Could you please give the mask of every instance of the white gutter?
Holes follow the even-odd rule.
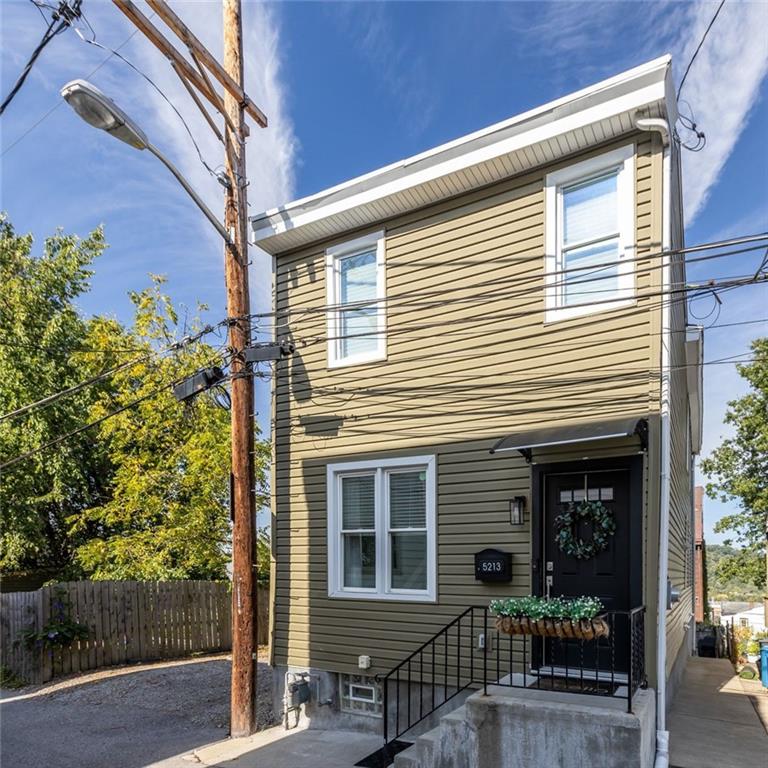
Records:
[[[656,718],[657,723],[655,768],[667,768],[669,764],[669,733],[666,729],[666,628],[669,568],[668,550],[669,546],[670,460],[671,433],[670,428],[670,315],[669,296],[664,296],[671,283],[671,271],[669,256],[663,254],[662,262],[661,395],[660,409],[661,427],[661,476],[659,522],[659,571],[657,605],[657,695]],[[667,252],[671,247],[671,178],[670,127],[665,119],[637,118],[634,123],[639,130],[659,132],[663,141],[662,236],[662,249]]]

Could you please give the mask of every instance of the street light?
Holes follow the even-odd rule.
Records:
[[[141,150],[147,149],[162,162],[175,177],[230,247],[234,248],[235,244],[224,226],[205,204],[174,165],[155,147],[151,144],[146,135],[130,117],[108,97],[92,84],[82,79],[76,79],[64,85],[60,92],[62,97],[85,122],[108,133],[135,148]]]

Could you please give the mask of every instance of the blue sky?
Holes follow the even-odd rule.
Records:
[[[288,3],[265,5],[244,1],[247,90],[271,119],[267,131],[253,126],[248,151],[251,209],[253,213],[321,189],[493,123],[665,53],[673,53],[678,79],[716,8],[716,3],[648,2],[570,3]],[[149,271],[169,275],[168,290],[177,302],[193,308],[199,300],[208,304],[212,321],[224,317],[222,250],[216,234],[153,158],[84,125],[57,97],[61,84],[99,68],[89,79],[115,98],[180,166],[214,210],[221,208],[221,189],[202,167],[180,121],[145,80],[116,58],[83,41],[71,29],[47,47],[25,85],[0,122],[0,204],[20,231],[30,231],[40,240],[58,226],[81,235],[103,222],[110,248],[97,264],[92,293],[82,302],[83,311],[131,316],[126,291],[145,287]],[[768,35],[768,4],[727,1],[688,78],[683,95],[709,140],[704,152],[685,155],[685,198],[688,244],[768,230]],[[108,0],[85,0],[83,7],[100,43],[120,50],[158,84],[185,115],[210,166],[220,164],[220,148],[161,55],[137,34],[126,42],[133,30]],[[44,22],[29,0],[1,0],[2,92],[6,93],[44,29]],[[726,401],[744,390],[734,367],[715,365],[705,369],[705,454],[718,443]],[[171,4],[212,51],[221,51],[220,4],[202,1]],[[719,324],[767,316],[768,289],[765,285],[725,294]],[[746,349],[750,339],[768,330],[765,325],[709,330],[704,345],[710,361]],[[760,260],[752,256],[691,267],[691,280],[749,272]],[[268,307],[269,284],[266,260],[253,253],[252,293],[255,311]],[[728,507],[707,499],[704,514],[709,541],[717,541],[710,528]],[[267,413],[268,393],[263,385],[256,396],[261,414]],[[711,308],[704,298],[693,309],[705,315]]]

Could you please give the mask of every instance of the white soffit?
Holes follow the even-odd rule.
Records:
[[[670,56],[666,55],[590,87],[443,145],[315,194],[252,217],[253,242],[268,252],[274,254],[368,225],[521,173],[634,131],[634,115],[641,109],[643,116],[667,118],[672,125],[676,118]]]

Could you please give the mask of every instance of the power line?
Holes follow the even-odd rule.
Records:
[[[43,444],[31,450],[17,456],[1,464],[0,465],[0,471],[1,471],[25,459],[29,458],[39,452],[46,450],[59,444],[78,434],[102,423],[107,420],[147,400],[160,394],[169,387],[166,385],[143,396],[93,421]]]
[[[182,379],[177,379],[158,388],[95,420],[81,426],[69,432],[0,464],[0,472],[38,453],[60,444],[71,438],[104,422],[152,398],[156,397],[171,388]],[[221,349],[216,350],[216,355],[220,354]]]
[[[174,343],[159,351],[151,351],[144,355],[133,360],[121,364],[79,383],[21,407],[0,416],[0,422],[19,416],[33,410],[49,406],[63,397],[73,394],[87,387],[109,378],[119,372],[131,368],[156,356],[176,351],[194,343],[215,330],[215,326],[207,326],[198,333]],[[225,325],[227,321],[221,321],[217,326]]]
[[[514,294],[505,294],[511,297],[516,297],[538,290],[542,282],[546,288],[556,288],[565,285],[576,285],[602,279],[601,272],[608,268],[617,266],[616,260],[595,265],[563,268],[542,274],[538,271],[531,275],[514,275],[507,278],[494,277],[475,283],[469,287],[476,288],[490,285],[507,287],[518,284],[535,284]],[[723,253],[707,255],[685,260],[687,264],[732,256],[765,248],[768,234],[761,234],[702,244],[688,248],[661,251],[637,255],[631,259],[623,259],[623,263],[645,261],[653,258],[725,248],[732,249]],[[393,305],[399,300],[412,297],[439,296],[468,290],[466,285],[442,286],[433,290],[413,289],[397,293],[389,293],[385,296],[354,304],[328,304],[291,308],[275,311],[251,314],[250,319],[259,319],[294,314],[299,315],[332,311],[382,303]],[[543,251],[513,259],[515,264],[540,261],[545,255]],[[665,264],[642,267],[642,275],[663,269]],[[452,261],[429,262],[430,266],[457,268]],[[570,273],[588,279],[576,280],[567,277]],[[483,262],[477,261],[472,266],[484,266]],[[390,262],[386,268],[391,269],[397,266]],[[563,276],[560,280],[550,280],[554,276]],[[415,262],[411,261],[401,266],[410,266]],[[443,299],[440,303],[448,303],[451,299]],[[485,263],[500,264],[500,260]],[[409,306],[415,306],[414,302],[407,302]],[[733,248],[743,244],[744,248]]]
[[[680,94],[684,85],[689,72],[695,60],[707,37],[725,3],[725,0],[721,0],[721,1],[717,9],[705,31],[696,49],[687,66],[677,91],[676,97],[679,101]]]
[[[81,0],[74,0],[71,8],[67,0],[63,0],[54,12],[51,20],[42,38],[33,51],[23,69],[9,93],[0,105],[0,116],[3,114],[21,88],[39,56],[50,42],[72,24],[73,19],[80,16],[80,10]],[[38,10],[42,11],[38,5]]]
[[[658,306],[664,306],[664,300],[670,305],[686,300],[685,295],[692,293],[722,292],[736,288],[764,282],[768,276],[760,275],[757,280],[751,275],[742,279],[719,281],[712,280],[702,286],[690,286],[682,285],[675,288],[638,292],[629,297],[625,296],[577,303],[574,307],[585,308],[599,306],[633,314],[655,308],[653,303],[641,307],[640,302],[645,299],[670,297],[661,301]],[[385,335],[388,339],[413,330],[424,330],[432,328],[443,328],[449,325],[459,325],[474,324],[485,316],[474,314],[451,319],[439,318],[427,323],[416,321],[412,323],[404,322],[383,332],[376,330],[370,330],[354,333],[331,335],[326,333],[303,340],[305,346],[330,341],[337,341]],[[540,317],[544,311],[538,304],[534,308],[498,313],[494,316],[493,321],[500,319],[513,320],[533,316]],[[520,298],[517,294],[506,292],[487,294],[474,299],[488,305],[490,299],[497,300]],[[439,309],[449,303],[436,301],[426,307],[432,309]],[[627,308],[621,304],[632,298],[634,303]],[[426,306],[422,304],[418,307],[423,310]],[[397,313],[389,312],[388,316]],[[399,311],[407,312],[407,308]]]
[[[39,119],[30,126],[3,151],[0,157],[4,157],[9,152],[17,145],[39,125],[64,103],[62,99],[58,99],[49,110],[42,115]],[[140,30],[135,29],[110,55],[105,58],[92,70],[85,76],[85,80],[91,77],[98,71],[110,60],[115,53],[127,45]],[[151,19],[156,15],[153,11],[148,18]]]
[[[208,164],[205,160],[192,132],[188,124],[176,106],[160,87],[143,71],[116,50],[102,44],[96,40],[96,32],[83,14],[83,19],[90,29],[93,35],[92,39],[86,38],[76,26],[74,28],[77,35],[84,43],[95,46],[117,57],[147,81],[172,109],[175,113],[183,125],[194,147],[200,162],[212,177],[218,178],[216,173]]]

